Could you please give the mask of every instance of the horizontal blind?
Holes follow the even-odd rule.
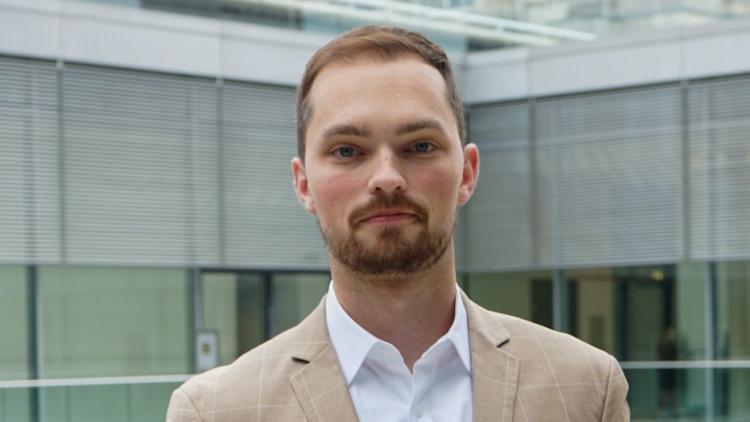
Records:
[[[475,193],[466,208],[467,246],[467,268],[472,271],[492,271],[531,267],[533,263],[532,200],[530,152],[529,107],[526,102],[471,107],[469,129],[470,139],[478,145],[481,159],[480,175]]]
[[[682,259],[682,188],[681,165],[682,160],[681,99],[679,85],[673,85],[543,99],[538,101],[536,111],[538,195],[539,264],[543,266],[608,265],[653,262],[670,262]]]
[[[130,263],[172,265],[199,264],[216,264],[219,260],[218,141],[217,99],[215,82],[210,80],[124,70],[71,65],[65,68],[63,84],[66,236],[67,258],[74,263]]]
[[[690,245],[691,259],[750,259],[750,76],[696,82],[690,85],[688,102],[689,112]]]
[[[58,88],[56,63],[0,57],[0,262],[59,262],[61,255],[61,233],[59,181],[59,149]]]
[[[224,85],[222,93],[222,118],[226,240],[227,263],[233,266],[322,269],[327,267],[327,253],[313,217],[306,214],[296,199],[293,187],[290,162],[296,151],[295,103],[293,89],[245,83],[231,82]]]

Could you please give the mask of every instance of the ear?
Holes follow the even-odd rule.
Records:
[[[479,170],[479,153],[476,144],[470,143],[463,148],[463,158],[464,156],[462,176],[458,197],[458,204],[463,205],[468,202],[475,189],[478,178]]]
[[[298,157],[292,158],[291,166],[294,186],[297,198],[304,209],[311,214],[316,214],[316,210],[313,199],[309,190],[308,180],[303,161]]]

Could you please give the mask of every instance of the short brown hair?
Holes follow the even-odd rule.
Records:
[[[303,160],[305,155],[305,134],[312,111],[308,96],[315,79],[324,67],[336,61],[352,59],[367,53],[386,62],[407,55],[415,55],[439,71],[445,82],[447,90],[446,96],[455,118],[461,142],[465,144],[465,133],[464,112],[454,75],[445,51],[439,46],[418,33],[399,28],[369,25],[356,28],[334,39],[317,51],[308,62],[301,82],[297,90],[297,131],[298,155]]]

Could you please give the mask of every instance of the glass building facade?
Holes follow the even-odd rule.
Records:
[[[216,77],[201,77],[0,54],[0,337],[0,421],[163,421],[169,395],[176,386],[207,366],[228,363],[247,350],[296,324],[318,304],[330,282],[324,246],[314,222],[298,205],[290,182],[289,159],[295,154],[294,87]],[[750,421],[750,75],[743,73],[636,86],[468,105],[469,134],[482,153],[482,171],[476,195],[461,212],[456,242],[460,285],[478,304],[572,334],[618,357],[630,383],[629,400],[634,421]],[[494,16],[593,31],[629,2],[507,2]],[[493,2],[420,2],[423,6],[490,10]],[[290,25],[344,29],[353,22],[323,18]],[[449,48],[472,50],[489,46],[460,37],[444,40]],[[742,15],[743,1],[718,5],[711,16]],[[210,339],[216,358],[205,364],[198,338]],[[111,2],[167,10],[166,2]],[[676,7],[662,12],[692,9],[689,2],[672,2]],[[188,2],[171,2],[172,10],[194,7]],[[271,20],[292,19],[266,11]]]
[[[401,26],[409,26],[428,34],[449,50],[458,52],[494,49],[522,45],[548,45],[566,41],[579,41],[631,32],[658,29],[690,28],[750,15],[750,0],[676,0],[662,1],[640,0],[346,0],[328,0],[280,2],[251,0],[86,0],[93,2],[111,4],[258,24],[302,31],[335,35],[357,26],[375,21]],[[478,28],[492,30],[500,28],[510,36],[494,36],[488,32],[477,31]]]

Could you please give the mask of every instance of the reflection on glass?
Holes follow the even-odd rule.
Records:
[[[0,266],[0,380],[7,379],[29,379],[29,361],[28,356],[29,350],[28,301],[26,274],[25,268],[21,266]]]
[[[0,389],[0,421],[4,422],[27,421],[33,421],[32,408],[34,404],[33,393],[32,389],[24,388],[15,388],[11,389]]]
[[[714,373],[715,381],[714,397],[716,421],[750,421],[750,368],[737,368],[723,369],[716,369]]]
[[[219,350],[219,364],[228,364],[245,352],[260,344],[264,339],[264,296],[262,278],[261,274],[242,272],[203,272],[202,277],[204,300],[204,328],[215,330],[218,334]]]
[[[468,278],[468,288],[467,292],[472,299],[481,306],[487,309],[512,315],[544,325],[552,328],[553,320],[553,285],[551,272],[519,272],[517,273],[471,274]]]
[[[568,285],[569,320],[568,325],[571,333],[588,342],[613,354],[620,360],[641,361],[699,359],[705,358],[705,308],[704,301],[706,268],[704,264],[681,264],[673,265],[575,270],[565,272]]]
[[[706,369],[625,369],[625,375],[628,380],[630,387],[628,399],[631,411],[631,418],[632,422],[643,421],[678,421],[682,422],[693,421],[704,421],[707,412],[706,395]]]
[[[166,414],[166,410],[171,392],[180,385],[176,383],[165,383],[161,384],[100,385],[90,386],[50,387],[41,389],[43,420],[47,422],[95,422],[164,421]]]
[[[272,336],[280,333],[296,325],[310,313],[319,303],[327,291],[330,280],[330,275],[326,273],[282,273],[273,275],[273,331]]]
[[[717,342],[716,349],[717,357],[732,359],[750,359],[750,298],[750,262],[724,262],[716,264],[716,309],[717,331],[716,338]]]
[[[188,334],[187,271],[180,269],[92,267],[64,267],[50,266],[39,269],[39,287],[43,306],[44,376],[50,378],[187,373],[189,367]]]

